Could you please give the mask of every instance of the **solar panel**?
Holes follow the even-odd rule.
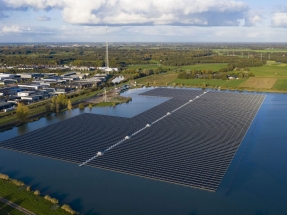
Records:
[[[89,114],[83,114],[2,142],[0,147],[80,164],[87,161],[86,165],[130,174],[148,178],[212,191],[216,191],[244,136],[257,113],[265,97],[264,95],[254,94],[241,94],[222,92],[206,92],[181,89],[157,88],[141,94],[142,96],[165,97],[170,97],[171,99],[132,118],[127,118]],[[95,156],[99,151],[101,156]]]

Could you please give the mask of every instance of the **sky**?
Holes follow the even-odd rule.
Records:
[[[227,42],[287,42],[287,0],[281,0],[159,0],[0,0],[0,43],[27,42],[33,43],[40,42],[105,42],[106,25],[108,27],[108,37],[110,42]]]

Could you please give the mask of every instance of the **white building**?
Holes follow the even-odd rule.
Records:
[[[23,92],[18,92],[17,95],[22,97],[23,96],[29,96],[35,93],[35,91],[21,91]]]
[[[102,71],[110,73],[108,72],[117,72],[120,70],[117,68],[103,67],[97,67],[97,69]]]

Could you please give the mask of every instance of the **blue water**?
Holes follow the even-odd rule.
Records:
[[[127,215],[162,215],[215,215],[274,215],[287,215],[287,200],[286,196],[287,190],[287,155],[287,95],[281,94],[267,94],[266,98],[254,121],[246,135],[216,193],[209,192],[177,185],[152,180],[89,167],[80,168],[74,164],[3,149],[0,149],[0,172],[8,174],[12,177],[22,180],[27,184],[31,185],[33,189],[39,189],[43,195],[48,194],[61,200],[61,203],[67,203],[77,210],[85,214],[108,215],[122,214]],[[75,110],[52,116],[5,132],[0,134],[0,141],[4,140],[85,112],[127,117],[131,117],[163,102],[168,99],[138,96],[144,89],[127,91],[124,95],[133,97],[132,102],[112,108],[87,108],[83,111]]]

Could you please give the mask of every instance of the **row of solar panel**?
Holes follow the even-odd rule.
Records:
[[[103,156],[92,161],[89,165],[174,183],[215,191],[224,175],[231,161],[247,130],[262,102],[264,97],[260,95],[251,95],[209,92],[178,110],[167,117],[139,133],[131,139],[114,148]],[[98,151],[102,151],[125,137],[137,131],[152,122],[183,105],[203,93],[199,91],[195,91],[174,89],[158,88],[143,94],[149,96],[175,97],[130,119],[115,117],[84,114],[27,134],[2,143],[1,146],[12,149],[71,162],[80,163],[94,156]]]

